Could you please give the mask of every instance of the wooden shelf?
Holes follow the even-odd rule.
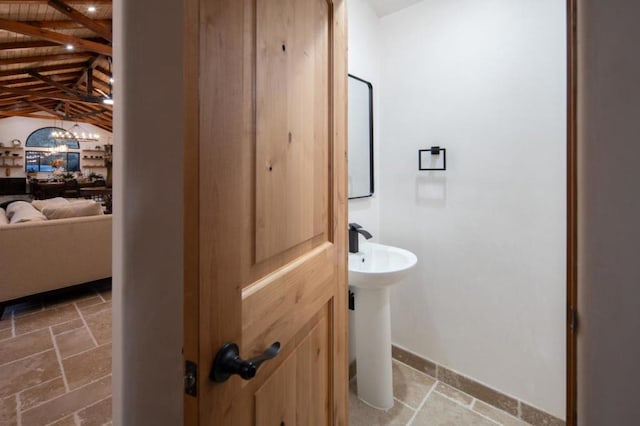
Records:
[[[80,151],[82,152],[86,152],[101,153],[105,153],[105,150],[96,150],[88,149],[84,149]]]
[[[0,166],[0,167],[7,168],[22,168],[25,166],[23,165],[4,165]]]
[[[106,168],[106,166],[89,165],[85,165],[84,167],[81,167],[86,169],[95,168]]]
[[[0,160],[18,159],[22,159],[25,157],[21,156],[0,156]]]
[[[0,152],[2,152],[8,150],[23,150],[24,148],[22,146],[18,147],[8,147],[2,146],[4,147],[0,147]]]

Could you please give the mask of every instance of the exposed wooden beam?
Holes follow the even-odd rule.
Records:
[[[31,88],[29,89],[41,87],[42,83],[42,82],[38,80],[32,79],[33,80],[18,83],[14,82],[9,82],[11,83],[7,85],[15,88]],[[66,77],[68,78],[55,80],[58,82],[61,83],[71,84],[73,80],[74,77],[70,78]]]
[[[28,86],[29,91],[37,91],[47,93],[57,93],[58,90],[47,84],[43,82],[38,82]],[[16,95],[12,93],[4,93],[0,89],[0,98],[3,99],[7,97],[7,96]],[[11,85],[11,86],[8,85],[4,87],[9,87],[12,89],[17,89],[21,88]]]
[[[90,68],[92,70],[98,65],[99,61],[103,56],[99,55],[86,62],[82,72],[76,82],[72,86],[73,89],[77,89],[87,77],[87,72]],[[63,106],[62,102],[57,105],[55,109],[58,110]]]
[[[64,70],[81,69],[85,65],[86,61],[75,63],[70,63],[54,65],[38,67],[31,67],[19,69],[0,71],[0,78],[5,77],[11,77],[19,75],[28,75],[31,70],[34,70],[41,73],[59,71]],[[2,83],[6,80],[2,80],[0,83]]]
[[[59,33],[45,29],[36,27],[20,22],[13,21],[6,19],[0,19],[0,28],[8,31],[26,35],[66,45],[68,44],[72,45],[76,48],[80,48],[102,54],[112,56],[112,47],[107,45],[90,41],[76,37]]]
[[[101,98],[95,97],[91,97],[84,95],[80,98],[71,95],[55,93],[44,93],[27,89],[13,88],[0,85],[0,92],[11,93],[26,96],[32,98],[47,99],[53,99],[73,102],[104,105]]]
[[[60,0],[49,0],[48,5],[94,32],[105,39],[111,42],[112,40],[112,34],[110,29],[86,16],[77,10]]]
[[[9,100],[0,100],[0,107],[3,107],[7,105],[15,105],[23,100],[28,99],[24,97],[20,98],[19,96],[18,98]]]
[[[14,42],[0,43],[0,51],[14,50],[25,49],[42,48],[53,47],[62,47],[59,43],[43,40],[30,40],[26,41],[20,41]],[[101,38],[96,37],[94,38],[88,38],[84,40],[100,42]]]
[[[77,114],[68,116],[68,120],[76,120],[81,118],[85,118],[101,114],[107,111],[106,109],[98,109],[100,110],[96,110]]]
[[[96,66],[95,70],[103,74],[108,77],[112,77],[110,71],[101,66]]]
[[[53,80],[46,76],[42,75],[35,71],[31,71],[29,74],[33,77],[46,83],[51,86],[56,88],[70,95],[81,99],[86,97],[87,95],[72,89],[65,85]]]
[[[57,46],[60,44],[53,42],[41,40],[36,41],[25,41],[4,43],[0,43],[0,51],[22,49],[40,48],[47,47]]]
[[[110,126],[112,125],[112,120],[111,118],[104,115],[104,113],[100,113],[96,114],[92,114],[91,116],[78,118],[77,120],[91,120],[95,122],[99,122]],[[89,114],[97,111],[74,111],[69,114],[71,115],[76,114],[80,115],[81,114]]]
[[[0,109],[0,118],[15,116],[59,121],[61,118],[57,116],[44,115],[40,114],[35,114],[38,110],[30,106],[20,110],[14,110]],[[83,123],[92,124],[102,128],[112,133],[112,123],[109,121],[101,120],[90,117],[85,117],[70,121],[75,121]]]
[[[83,25],[75,21],[71,20],[57,20],[53,21],[24,21],[24,23],[40,28],[55,29],[72,29],[83,28]],[[111,28],[113,22],[109,19],[103,19],[101,20],[93,20],[96,22],[108,28]]]
[[[89,56],[93,56],[93,53],[85,52],[77,52],[79,53],[56,54],[50,55],[17,57],[0,59],[0,65],[12,65],[22,63],[49,62],[54,61],[64,61],[72,59],[83,59]]]
[[[77,121],[77,120],[94,116],[101,114],[107,111],[106,109],[102,108],[95,110],[93,109],[87,112],[83,112],[74,114],[64,113],[57,111],[39,103],[27,100],[26,103],[42,111],[59,117],[64,120],[71,121]],[[99,121],[104,122],[104,120],[97,119]]]
[[[40,110],[61,118],[65,118],[65,115],[57,111],[56,111],[38,103],[32,101],[26,100],[25,102],[30,105]]]
[[[94,69],[98,66],[99,60],[103,57],[101,56],[96,56],[86,63],[83,71],[81,75],[73,86],[75,88],[76,88],[84,82],[87,76],[87,71],[90,69]]]
[[[93,69],[89,68],[86,72],[86,92],[89,96],[93,94]]]
[[[38,104],[46,107],[51,107],[57,101],[48,99],[44,99],[40,101],[39,100]],[[13,104],[14,106],[27,105],[28,105],[30,101],[26,98],[24,98]]]
[[[59,118],[46,115],[27,113],[15,111],[16,112],[6,111],[1,111],[0,109],[0,116],[8,117],[13,116],[42,119],[53,120],[59,120]]]
[[[93,78],[93,87],[94,91],[97,91],[97,89],[101,89],[103,91],[108,93],[110,89],[109,85],[100,79]]]
[[[57,89],[53,89],[49,86],[42,86],[38,87],[31,87],[28,92],[36,92],[36,91],[40,94],[53,94],[57,93]],[[8,93],[3,93],[0,90],[0,102],[12,100],[19,99],[26,97],[27,95],[22,94]]]
[[[11,85],[27,83],[42,83],[38,80],[36,80],[30,76],[28,77],[18,77],[11,79],[7,79],[0,81],[0,83],[7,85]],[[59,82],[77,78],[78,72],[74,71],[75,72],[70,72],[58,74],[55,74],[56,80]]]

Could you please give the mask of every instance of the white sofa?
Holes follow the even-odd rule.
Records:
[[[111,277],[112,215],[90,216],[28,222],[0,226],[0,307],[4,302],[39,293]]]

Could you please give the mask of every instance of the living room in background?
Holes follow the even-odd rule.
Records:
[[[0,189],[10,186],[0,199],[0,214],[6,208],[4,224],[0,217],[0,284],[0,308],[7,307],[0,319],[0,424],[109,423],[111,419],[111,319],[110,308],[112,216],[92,198],[111,194],[104,178],[108,177],[107,146],[112,143],[112,82],[111,63],[112,49],[111,0],[97,0],[90,3],[76,0],[57,0],[47,1],[18,0],[0,2],[0,168]],[[28,143],[38,131],[46,142]],[[39,189],[43,200],[33,199],[37,192],[27,193],[29,187]]]

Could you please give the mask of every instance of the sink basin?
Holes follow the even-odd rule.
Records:
[[[349,285],[361,288],[371,289],[388,287],[401,281],[417,263],[417,256],[410,251],[394,247],[376,243],[365,243],[360,246],[360,252],[356,253],[349,253],[348,265],[349,275]]]

